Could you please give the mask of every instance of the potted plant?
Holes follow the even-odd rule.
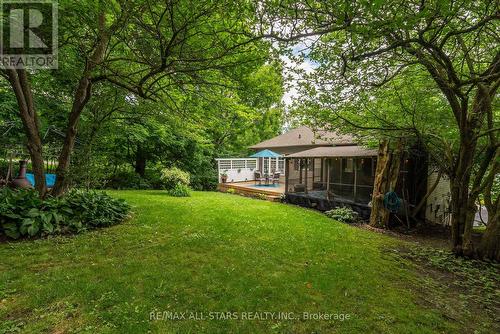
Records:
[[[220,174],[221,180],[222,183],[226,183],[227,181],[228,176],[227,174],[227,170],[225,171]]]

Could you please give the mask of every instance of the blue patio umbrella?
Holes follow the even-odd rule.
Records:
[[[267,149],[260,151],[250,156],[252,158],[277,158],[281,157],[281,155],[268,149]]]

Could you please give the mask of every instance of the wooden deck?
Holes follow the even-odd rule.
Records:
[[[279,201],[282,195],[285,191],[285,185],[281,183],[274,186],[265,186],[264,183],[260,186],[255,185],[254,181],[247,181],[249,182],[225,183],[221,183],[217,186],[219,191],[226,192],[230,189],[234,189],[234,192],[242,195],[255,197],[260,196],[265,196],[267,200]]]

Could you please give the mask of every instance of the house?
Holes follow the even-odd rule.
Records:
[[[365,217],[369,216],[377,159],[377,150],[369,149],[358,145],[352,136],[326,131],[314,131],[304,125],[283,134],[249,147],[258,153],[249,158],[235,159],[218,159],[219,175],[227,175],[227,182],[223,183],[219,177],[219,189],[224,190],[230,189],[245,194],[262,194],[271,198],[278,198],[284,194],[287,202],[324,211],[340,206],[348,206]],[[426,155],[415,149],[415,153],[409,154],[403,159],[399,179],[395,191],[404,200],[404,210],[417,205],[431,185],[428,179],[436,175],[429,173]],[[440,194],[428,196],[431,201],[426,210],[426,218],[432,221],[445,219],[449,206],[446,197],[446,180],[438,187]],[[269,177],[276,172],[280,173],[279,182],[255,181],[256,171]]]

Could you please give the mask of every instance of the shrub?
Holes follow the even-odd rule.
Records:
[[[187,188],[190,183],[190,174],[176,167],[168,168],[162,170],[161,175],[161,180],[165,189],[170,190],[174,189],[178,185],[183,185]]]
[[[213,170],[210,170],[205,173],[199,174],[192,174],[191,177],[191,184],[190,184],[193,189],[203,191],[212,191],[216,190],[218,183],[217,173],[212,171]]]
[[[62,197],[41,200],[34,190],[12,190],[8,188],[0,189],[0,233],[10,238],[17,239],[21,237],[36,237],[54,234],[77,233],[89,229],[117,224],[127,217],[130,207],[122,200],[114,199],[104,193],[96,192],[72,191]]]
[[[268,199],[267,195],[260,193],[258,194],[257,194],[256,198],[263,200],[267,200]]]
[[[190,195],[190,189],[187,185],[179,183],[174,186],[175,187],[168,191],[169,195],[176,197],[189,197]]]
[[[73,190],[64,197],[66,201],[76,217],[84,224],[95,227],[101,227],[110,226],[119,223],[127,217],[130,207],[124,200],[115,199],[103,192],[89,191]]]
[[[164,167],[162,165],[158,164],[153,164],[145,169],[145,179],[148,184],[149,184],[151,190],[152,189],[163,189],[163,182],[161,178],[162,176],[162,171]]]
[[[147,180],[143,178],[132,170],[123,170],[119,171],[110,177],[106,186],[112,189],[149,189],[152,187]]]
[[[329,217],[333,219],[337,220],[341,222],[350,224],[355,223],[358,221],[358,213],[347,207],[341,207],[328,211],[324,213]]]
[[[230,188],[226,190],[226,193],[231,194],[235,194],[236,193],[235,189],[231,188]]]

